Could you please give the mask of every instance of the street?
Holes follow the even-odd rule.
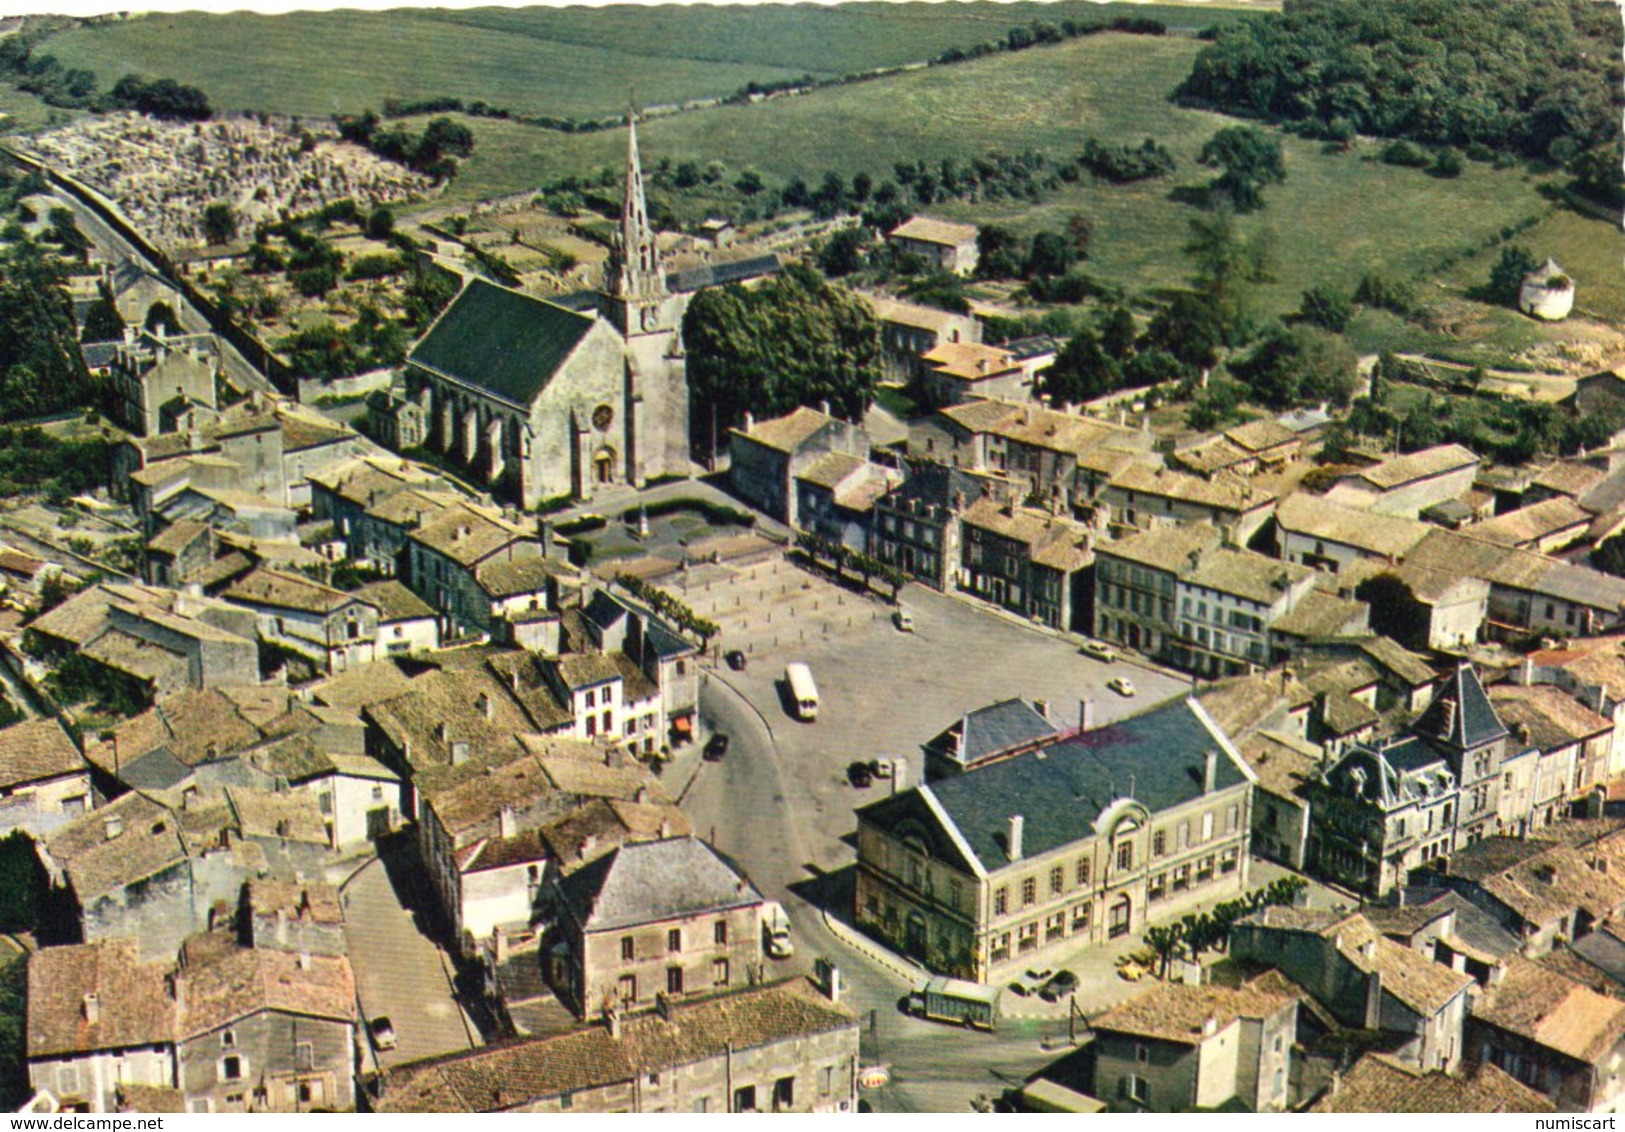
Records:
[[[845,595],[861,612],[849,629],[824,626],[790,648],[758,647],[744,673],[723,669],[706,673],[701,690],[701,730],[729,733],[732,746],[723,762],[701,764],[682,801],[697,831],[738,862],[768,898],[783,902],[793,921],[797,955],[791,960],[770,961],[769,976],[811,971],[814,958],[827,955],[841,968],[846,1002],[864,1021],[864,1058],[890,1067],[890,1083],[863,1096],[878,1111],[968,1111],[978,1094],[997,1095],[1060,1055],[1067,1030],[1065,1008],[1006,997],[1005,1012],[1047,1013],[1042,1019],[1007,1017],[993,1034],[958,1029],[904,1015],[897,1005],[912,983],[851,947],[827,927],[817,905],[841,908],[849,904],[855,810],[893,787],[882,779],[861,791],[847,784],[844,767],[852,760],[887,757],[907,760],[905,787],[916,784],[922,767],[917,747],[972,709],[1006,697],[1048,698],[1062,726],[1074,724],[1080,698],[1093,698],[1101,722],[1150,706],[1186,689],[1184,680],[1125,664],[1109,667],[1081,657],[1074,643],[1006,620],[971,604],[912,585],[901,596],[917,622],[914,634],[898,632],[887,617],[869,618],[866,599]],[[819,685],[821,708],[817,723],[799,723],[787,715],[777,687],[788,659],[808,662]],[[1119,998],[1134,988],[1111,975],[1109,954],[1081,975],[1107,983],[1095,991]],[[1128,671],[1140,692],[1127,700],[1105,689],[1108,678]]]

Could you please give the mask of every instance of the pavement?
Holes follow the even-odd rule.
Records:
[[[365,1020],[388,1016],[399,1040],[395,1050],[363,1053],[362,1069],[387,1068],[428,1057],[465,1050],[483,1043],[477,1029],[458,1003],[454,993],[451,962],[429,933],[433,926],[425,893],[396,890],[401,877],[412,875],[412,846],[403,839],[385,850],[392,860],[377,858],[363,866],[342,886],[346,938],[357,981],[357,995]]]

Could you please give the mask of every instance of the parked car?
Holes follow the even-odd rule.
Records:
[[[719,761],[724,758],[729,748],[730,738],[726,733],[715,733],[708,741],[704,749],[703,758],[707,761]]]
[[[1114,649],[1106,643],[1094,640],[1087,640],[1080,648],[1080,654],[1105,663],[1112,663],[1118,658]]]
[[[1107,685],[1109,689],[1124,697],[1134,697],[1136,693],[1136,688],[1130,679],[1124,676],[1118,676],[1109,681]]]
[[[742,671],[747,668],[748,662],[745,653],[739,650],[731,650],[725,654],[725,661],[731,670]]]
[[[390,1018],[386,1016],[374,1017],[369,1026],[375,1048],[380,1051],[394,1050],[397,1045],[397,1037]]]
[[[873,759],[870,764],[870,769],[874,778],[883,779],[891,779],[894,774],[894,762],[889,759]]]
[[[847,777],[852,786],[858,788],[866,788],[871,785],[873,776],[871,764],[863,761],[854,761],[847,767]]]
[[[912,633],[916,627],[911,613],[907,609],[899,608],[894,612],[893,620],[896,627],[900,632]]]
[[[1057,1002],[1071,994],[1079,984],[1078,977],[1071,972],[1063,969],[1054,973],[1039,991],[1040,998],[1048,1002]]]
[[[1008,989],[1013,993],[1021,997],[1026,997],[1031,994],[1031,990],[1025,981],[1018,979],[1011,981],[1008,985]]]

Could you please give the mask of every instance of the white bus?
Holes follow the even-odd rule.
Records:
[[[818,693],[810,670],[806,664],[798,662],[787,664],[785,675],[794,712],[797,718],[804,721],[813,721],[817,718],[819,703]]]

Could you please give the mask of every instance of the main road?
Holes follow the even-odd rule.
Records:
[[[820,907],[850,908],[856,807],[881,798],[885,780],[862,792],[843,782],[842,770],[851,759],[901,755],[951,723],[962,712],[1017,693],[1064,703],[1095,697],[1102,721],[1179,692],[1183,683],[1160,673],[1133,670],[1142,698],[1125,702],[1103,688],[1116,671],[1079,657],[1074,644],[1011,622],[952,598],[911,587],[903,599],[916,618],[916,634],[900,634],[885,621],[865,622],[839,639],[797,646],[795,657],[756,655],[746,672],[710,671],[701,679],[701,732],[726,732],[732,743],[723,761],[702,764],[681,799],[696,831],[741,865],[768,898],[783,902],[794,924],[795,958],[771,963],[770,975],[811,971],[814,956],[830,956],[841,969],[847,1004],[862,1018],[864,1062],[890,1068],[890,1083],[863,1096],[878,1111],[967,1111],[979,1095],[996,1095],[1054,1059],[1067,1028],[1065,1017],[1005,1020],[994,1035],[962,1030],[908,1017],[897,1008],[912,979],[858,950],[829,928]],[[807,659],[817,675],[823,704],[816,724],[797,723],[782,708],[776,686],[785,659]],[[910,782],[918,775],[919,759],[910,760]]]

